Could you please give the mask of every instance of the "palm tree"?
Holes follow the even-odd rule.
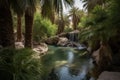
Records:
[[[65,5],[65,8],[70,7],[74,4],[74,0],[55,0],[54,3],[55,10],[58,14],[59,21],[57,34],[59,34],[63,32],[64,30],[64,28],[65,24],[64,26],[65,22],[64,24],[63,13],[63,5]]]
[[[23,1],[25,0],[18,1],[20,0],[12,0],[11,3],[12,9],[17,15],[17,40],[18,42],[22,41],[22,32],[21,28],[22,22],[21,24],[21,19],[24,13],[25,9],[26,2]]]
[[[14,47],[14,37],[13,26],[13,22],[11,13],[9,0],[0,0],[0,12],[1,10],[0,15],[0,45],[2,45],[4,47]]]
[[[17,41],[20,42],[22,41],[22,31],[21,26],[22,28],[21,23],[22,25],[21,20],[21,16],[17,14]]]
[[[89,12],[97,5],[102,5],[107,1],[105,0],[82,0],[84,4],[83,7],[84,5],[85,9],[89,10],[87,11]]]
[[[51,0],[41,0],[41,13],[42,17],[50,19],[53,24],[55,21],[55,10],[53,6],[53,4],[54,0],[50,1]]]
[[[32,32],[33,28],[33,23],[34,17],[34,13],[36,9],[36,0],[26,0],[28,1],[27,6],[25,12],[25,47],[30,48],[32,48],[32,34],[33,30]]]
[[[21,39],[21,24],[20,26],[21,22],[21,17],[23,14],[24,12],[25,14],[25,47],[30,48],[32,48],[32,29],[33,25],[34,13],[36,9],[36,0],[20,0],[22,1],[17,0],[13,0],[12,2],[12,6],[15,12],[17,13],[18,17],[18,39]]]
[[[63,19],[66,27],[69,27],[70,25],[70,20],[68,15],[63,15]]]
[[[77,28],[77,26],[80,21],[80,19],[83,15],[84,14],[82,10],[79,10],[79,8],[73,7],[69,12],[69,16],[72,17],[73,29],[76,30]]]
[[[63,14],[63,6],[64,4],[66,8],[72,6],[74,2],[74,0],[51,0],[53,1],[47,0],[41,0],[42,10],[42,15],[47,17],[48,18],[49,18],[53,23],[55,18],[55,13],[57,13],[59,21],[58,25],[58,29],[57,34],[59,34],[64,31],[64,27]]]

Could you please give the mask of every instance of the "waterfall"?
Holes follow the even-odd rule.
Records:
[[[69,39],[70,41],[74,41],[74,33],[69,33]]]
[[[67,35],[69,36],[68,39],[73,42],[78,42],[78,33],[71,32]]]

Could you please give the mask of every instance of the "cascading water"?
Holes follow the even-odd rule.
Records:
[[[70,41],[74,41],[74,33],[69,33],[69,39]]]
[[[69,32],[69,36],[68,39],[73,42],[78,42],[78,33],[71,32],[70,34]]]

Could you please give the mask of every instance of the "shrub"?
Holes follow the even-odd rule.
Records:
[[[3,80],[42,80],[40,79],[41,77],[41,67],[40,60],[36,58],[33,58],[32,54],[33,56],[34,52],[32,50],[26,49],[17,50],[13,49],[4,49],[0,50],[0,79]]]
[[[35,15],[34,25],[33,32],[33,36],[35,41],[40,41],[42,39],[55,35],[57,28],[57,26],[51,23],[51,21],[47,19],[44,19],[38,14]]]

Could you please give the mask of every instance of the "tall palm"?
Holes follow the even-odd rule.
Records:
[[[47,0],[41,0],[42,6],[42,15],[48,17],[50,19],[51,19],[52,22],[54,22],[55,17],[55,13],[57,13],[59,18],[58,29],[58,33],[57,31],[58,34],[62,32],[63,32],[64,28],[63,14],[63,6],[64,4],[66,8],[72,6],[74,2],[74,0],[51,0],[53,1]]]
[[[88,11],[89,12],[97,5],[102,5],[107,1],[105,0],[80,0],[83,1],[84,5],[83,5]]]
[[[55,10],[53,6],[53,4],[54,0],[49,1],[51,0],[41,0],[41,13],[42,17],[50,19],[53,24],[55,20]]]
[[[59,20],[58,29],[57,34],[59,34],[63,32],[64,30],[64,28],[65,24],[64,26],[63,13],[63,5],[65,5],[65,8],[70,7],[74,4],[74,0],[54,0],[54,4],[55,10],[58,14]]]
[[[69,12],[69,16],[72,17],[73,29],[76,30],[77,28],[78,23],[80,22],[80,18],[83,16],[84,12],[81,10],[78,9],[80,8],[73,7]]]
[[[70,25],[70,20],[68,15],[63,15],[63,19],[66,27],[69,27]]]
[[[10,3],[9,2],[11,1],[7,0],[0,0],[0,45],[2,45],[4,47],[14,47],[14,37],[13,26],[13,22],[10,8]]]
[[[22,40],[22,31],[21,27],[22,27],[21,19],[21,15],[18,15],[17,13],[17,42],[21,42]]]
[[[30,48],[32,48],[32,34],[33,30],[32,32],[33,28],[33,23],[34,17],[34,13],[36,9],[36,0],[27,0],[28,3],[26,4],[27,6],[25,12],[25,47]]]
[[[22,1],[24,0],[18,1],[20,0],[12,0],[11,3],[12,8],[13,10],[17,15],[17,40],[18,42],[22,41],[22,33],[21,26],[22,28],[21,24],[22,25],[21,19],[24,13],[25,7],[25,2]]]
[[[24,12],[25,14],[25,47],[32,48],[32,29],[33,25],[34,13],[36,9],[36,0],[19,0],[21,1],[17,0],[12,0],[12,6],[15,12],[16,12],[18,16],[18,31],[19,35],[18,33],[19,36],[17,37],[21,38],[21,26],[19,24],[21,23],[20,20],[21,22],[21,17],[23,14]]]

